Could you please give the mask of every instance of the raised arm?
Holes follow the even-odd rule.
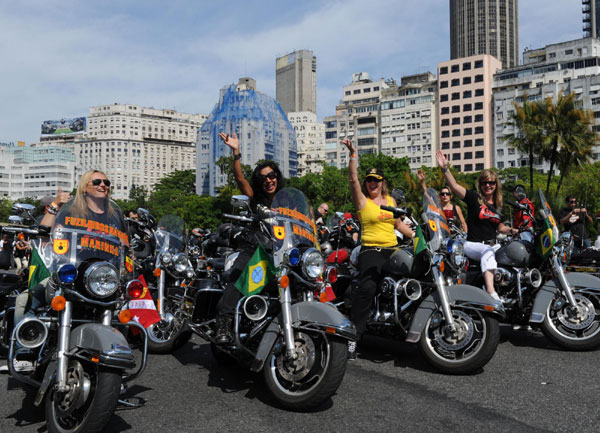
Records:
[[[70,193],[61,191],[63,190],[59,186],[58,190],[57,195],[51,204],[40,222],[40,225],[45,226],[51,227],[53,224],[59,209],[66,203],[71,199]]]
[[[360,182],[358,176],[358,158],[356,154],[356,151],[352,143],[349,139],[344,139],[340,141],[347,147],[350,153],[349,168],[349,180],[353,201],[355,208],[359,211],[363,209],[366,203],[366,198],[362,192]]]
[[[234,132],[231,136],[220,131],[219,136],[223,141],[223,142],[233,150],[234,161],[233,162],[233,174],[239,189],[245,195],[249,197],[253,197],[253,192],[251,187],[247,180],[244,177],[241,162],[240,143],[236,133]]]
[[[440,149],[436,153],[436,159],[440,168],[441,168],[445,179],[452,192],[461,199],[465,199],[464,198],[466,194],[466,189],[462,186],[457,183],[454,177],[450,171],[448,165],[448,161]]]
[[[425,173],[420,169],[418,169],[417,174],[417,176],[420,182],[421,188],[422,186],[423,191],[427,191],[427,187],[425,179]]]

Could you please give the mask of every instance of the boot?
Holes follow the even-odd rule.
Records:
[[[222,345],[230,343],[233,341],[232,330],[232,318],[229,316],[219,316],[216,321],[216,327],[215,344]]]

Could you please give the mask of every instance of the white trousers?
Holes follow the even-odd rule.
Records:
[[[501,246],[498,244],[492,246],[483,243],[467,241],[464,246],[465,255],[469,258],[480,261],[482,273],[491,270],[495,270],[497,267],[497,263],[495,257],[495,253]]]

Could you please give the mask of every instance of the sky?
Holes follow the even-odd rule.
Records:
[[[335,106],[341,99],[343,86],[351,82],[352,72],[368,72],[372,79],[393,78],[399,82],[402,76],[429,71],[435,73],[439,62],[450,59],[448,0],[308,0],[298,1],[276,0],[230,1],[184,0],[0,0],[0,142],[38,142],[42,121],[88,115],[91,106],[119,103],[171,109],[187,113],[209,114],[218,100],[219,90],[245,76],[255,78],[259,91],[275,97],[275,58],[299,49],[310,49],[317,57],[317,108],[319,120],[335,113]],[[519,43],[521,53],[525,47],[540,48],[548,44],[577,39],[583,37],[581,0],[519,0]]]

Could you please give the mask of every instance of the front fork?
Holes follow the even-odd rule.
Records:
[[[446,291],[446,285],[442,274],[439,268],[439,264],[443,258],[441,256],[437,256],[433,258],[433,263],[432,269],[438,293],[440,297],[441,304],[442,310],[447,326],[450,331],[455,331],[455,325],[449,303],[448,295]]]
[[[552,264],[554,272],[558,279],[561,285],[562,290],[567,300],[571,307],[576,307],[576,302],[574,298],[572,290],[567,280],[565,275],[565,271],[561,263],[556,254],[554,254],[552,258]]]
[[[282,310],[283,327],[284,339],[286,347],[286,357],[289,359],[293,359],[297,358],[297,354],[295,350],[294,333],[293,333],[291,313],[291,297],[290,286],[285,287],[279,286],[280,302]],[[284,269],[282,276],[286,276],[286,272]]]
[[[72,303],[68,300],[65,304],[65,308],[60,313],[58,338],[57,369],[57,374],[56,389],[61,392],[67,391],[69,387],[66,382],[67,378],[68,363],[69,359],[67,355],[70,345],[71,326],[72,316]]]
[[[161,269],[160,278],[159,276],[158,293],[158,312],[161,319],[162,320],[166,320],[164,309],[164,302],[165,282],[165,278],[166,278],[164,269]]]

